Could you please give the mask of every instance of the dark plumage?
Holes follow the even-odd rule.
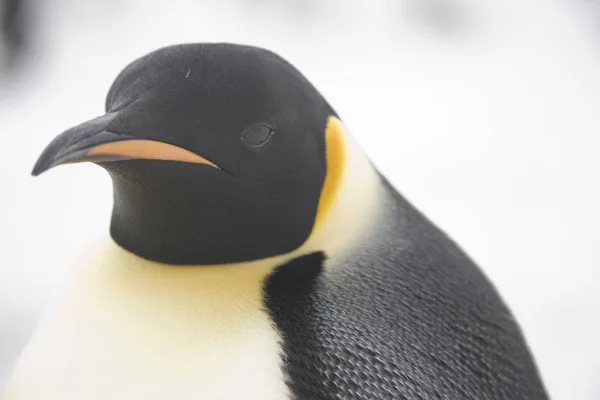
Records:
[[[296,259],[278,268],[266,285],[267,306],[283,333],[286,370],[290,377],[290,384],[298,399],[472,399],[541,400],[547,397],[523,336],[514,318],[488,280],[459,247],[407,201],[382,177],[389,198],[388,223],[379,233],[372,244],[359,249],[355,257],[331,276],[321,274],[324,255],[316,253]]]

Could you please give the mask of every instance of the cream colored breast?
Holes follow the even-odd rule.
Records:
[[[16,372],[7,389],[7,399],[288,399],[288,392],[283,380],[278,334],[261,306],[262,280],[271,267],[269,263],[212,267],[178,267],[161,265],[141,260],[110,243],[103,246],[93,264],[77,271],[62,302],[46,319],[20,361]]]

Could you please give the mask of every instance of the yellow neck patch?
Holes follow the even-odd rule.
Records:
[[[340,120],[333,115],[328,118],[325,134],[326,162],[326,174],[318,205],[316,217],[311,234],[309,236],[309,240],[321,226],[323,222],[326,218],[335,200],[342,182],[343,173],[346,161],[346,147],[343,130],[343,126]]]

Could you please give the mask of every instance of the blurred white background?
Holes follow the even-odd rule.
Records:
[[[464,247],[492,279],[520,321],[553,400],[600,399],[600,261],[598,227],[600,223],[600,5],[592,0],[175,0],[30,0],[25,9],[23,51],[7,42],[0,54],[0,228],[0,388],[45,308],[77,258],[96,239],[107,235],[112,193],[108,176],[96,166],[59,167],[36,179],[28,175],[38,155],[54,136],[71,126],[103,113],[104,96],[117,73],[130,61],[161,46],[182,42],[227,41],[268,47],[291,61],[326,95],[382,172],[412,201]]]

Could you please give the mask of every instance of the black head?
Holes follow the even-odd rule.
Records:
[[[160,49],[133,62],[122,71],[109,90],[106,102],[106,114],[71,129],[58,136],[43,152],[33,171],[36,175],[56,165],[72,162],[93,161],[105,168],[112,176],[114,192],[111,234],[118,244],[144,258],[172,264],[206,264],[248,261],[286,253],[300,247],[312,231],[327,171],[326,164],[325,133],[329,117],[336,114],[315,88],[292,66],[277,55],[259,48],[229,44],[185,44]]]

